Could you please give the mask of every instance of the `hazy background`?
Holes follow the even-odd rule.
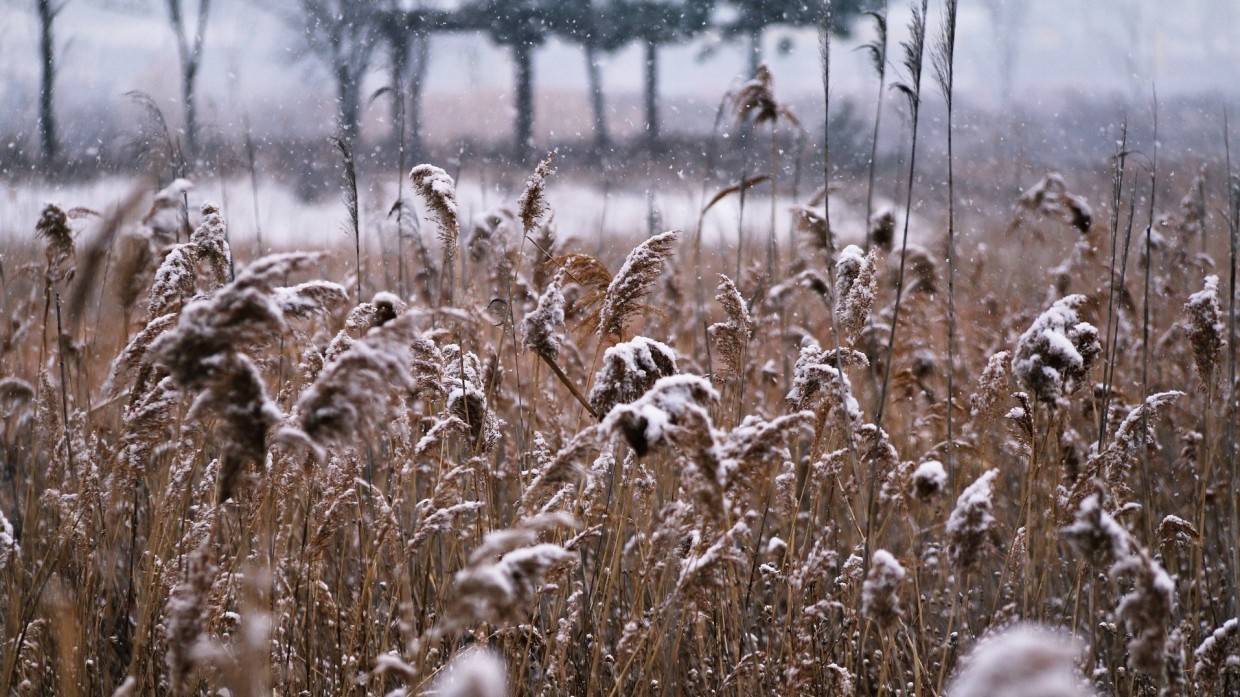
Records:
[[[330,138],[340,133],[336,80],[307,38],[305,6],[333,2],[351,13],[362,7],[347,0],[212,0],[196,85],[199,153],[178,164],[131,91],[145,93],[167,121],[174,150],[187,151],[180,63],[166,0],[67,0],[55,22],[56,81],[53,100],[61,152],[50,168],[41,154],[38,0],[0,0],[0,239],[25,240],[48,199],[105,211],[136,186],[154,192],[181,175],[197,184],[186,200],[190,211],[206,200],[225,204],[237,236],[327,244],[340,235],[342,160]],[[1240,56],[1240,3],[1235,0],[961,0],[956,62],[956,184],[968,230],[1005,215],[1018,195],[1050,171],[1064,172],[1071,188],[1096,205],[1109,199],[1110,158],[1126,125],[1129,149],[1159,158],[1161,201],[1178,201],[1200,171],[1221,182],[1224,110],[1234,105]],[[432,34],[422,96],[422,146],[415,148],[408,134],[403,172],[418,161],[441,165],[456,177],[467,219],[516,198],[535,158],[554,148],[561,174],[551,183],[560,221],[571,233],[601,244],[606,231],[624,234],[666,226],[693,226],[705,196],[740,177],[768,170],[768,128],[749,139],[731,116],[713,130],[721,98],[750,76],[747,38],[711,30],[659,49],[659,138],[647,139],[644,105],[645,59],[640,41],[597,55],[611,144],[596,143],[584,49],[553,36],[532,50],[532,143],[514,157],[517,94],[514,52],[483,32]],[[862,44],[875,38],[874,23],[860,16],[832,46],[831,157],[835,222],[857,234],[865,228],[868,168],[879,81]],[[818,39],[813,27],[766,29],[761,54],[774,76],[774,95],[799,116],[804,133],[780,126],[779,217],[819,186],[823,121]],[[363,222],[383,225],[403,186],[390,95],[370,96],[391,82],[390,54],[378,35],[359,89],[359,127],[353,141]],[[946,176],[944,108],[927,56],[918,152],[914,236],[930,235],[942,214]],[[888,88],[883,96],[873,192],[878,205],[904,207],[899,195],[908,176],[909,123],[903,98]],[[904,78],[900,42],[908,36],[909,4],[890,2],[887,87]],[[705,223],[707,235],[730,236],[735,201],[725,201]],[[368,7],[454,8],[456,0],[372,0]],[[731,0],[718,0],[711,24],[725,26],[736,17]],[[930,37],[940,30],[941,2],[930,2]],[[192,37],[197,0],[180,0]],[[523,0],[471,0],[516,8]]]
[[[1147,100],[1153,86],[1169,105],[1179,98],[1217,97],[1234,91],[1240,38],[1240,10],[1234,0],[1027,0],[963,0],[956,76],[961,102],[985,109],[999,109],[1004,84],[1003,55],[1015,55],[1010,87],[1014,103],[1049,114],[1081,101]],[[322,64],[305,55],[303,36],[284,19],[296,7],[288,1],[214,0],[207,32],[199,81],[199,108],[205,128],[223,127],[247,115],[259,137],[311,136],[332,133],[334,92]],[[134,111],[122,94],[139,89],[157,98],[173,125],[179,121],[177,54],[164,3],[157,0],[69,0],[56,25],[59,60],[56,101],[67,146],[120,136],[133,123]],[[435,35],[425,96],[426,135],[431,141],[459,137],[499,141],[511,134],[513,70],[509,51],[481,35]],[[660,83],[665,103],[665,132],[708,130],[717,99],[745,72],[747,45],[708,35],[662,52]],[[0,6],[0,132],[8,149],[37,147],[38,35],[33,0],[2,0]],[[584,61],[581,48],[553,39],[535,51],[536,137],[543,141],[584,136],[590,129]],[[785,99],[815,98],[820,87],[814,32],[775,28],[765,35],[765,58]],[[600,58],[613,131],[621,135],[639,128],[642,55],[637,45]],[[871,102],[876,81],[865,56],[854,48],[872,33],[869,23],[857,24],[852,38],[837,42],[833,82],[838,98]],[[363,111],[363,132],[387,129],[388,107],[380,102]],[[891,5],[892,56],[895,42],[904,36],[908,7],[898,0]],[[367,85],[373,89],[387,81],[383,53],[376,51]],[[1016,16],[1013,30],[996,25],[1004,16]],[[936,22],[939,8],[932,2],[931,21]]]

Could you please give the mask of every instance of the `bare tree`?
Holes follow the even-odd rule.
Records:
[[[376,45],[377,22],[372,21],[376,8],[372,0],[300,0],[301,22],[309,51],[326,64],[336,86],[337,118],[341,136],[352,141],[359,133],[360,109],[360,91]]]
[[[397,0],[389,0],[389,7],[374,14],[375,25],[383,37],[389,54],[388,67],[391,73],[389,86],[394,93],[391,102],[394,136],[400,147],[404,147],[404,128],[408,128],[408,148],[415,156],[422,151],[422,96],[430,58],[430,42],[434,32],[456,29],[448,12],[420,6],[410,9],[403,9]]]
[[[989,33],[996,39],[999,58],[997,62],[999,95],[1001,106],[1005,113],[1011,113],[1014,81],[1023,33],[1022,29],[1027,11],[1027,3],[1015,0],[986,0],[984,5],[994,29]]]
[[[534,54],[554,28],[556,0],[472,0],[461,9],[464,21],[489,34],[492,41],[511,50],[514,73],[514,122],[513,126],[514,156],[517,162],[527,162],[532,150],[535,109],[534,96]]]
[[[39,48],[41,63],[41,73],[39,111],[39,127],[42,150],[41,155],[45,169],[54,168],[59,152],[59,146],[54,107],[54,87],[56,72],[56,56],[54,38],[54,21],[69,2],[65,0],[58,5],[54,5],[51,0],[36,0],[36,7],[39,23]]]
[[[184,115],[185,147],[188,158],[191,163],[198,157],[198,129],[196,108],[194,99],[196,78],[201,63],[205,33],[210,7],[210,0],[198,0],[198,6],[195,27],[192,36],[186,34],[183,7],[183,0],[167,0],[167,4],[170,24],[176,39],[181,73],[181,86]]]
[[[820,21],[822,2],[807,2],[803,0],[724,0],[734,10],[734,17],[721,26],[725,36],[736,39],[745,38],[748,42],[748,75],[755,74],[759,65],[763,62],[763,38],[768,29],[778,26],[816,26]],[[853,18],[868,4],[858,0],[832,0],[830,4],[832,16],[832,33],[847,37]]]
[[[646,143],[652,148],[659,139],[660,132],[659,103],[659,50],[664,45],[682,42],[706,29],[716,0],[608,0],[606,7],[608,13],[606,20],[612,31],[619,34],[619,43],[637,42],[643,48],[643,99]]]
[[[553,17],[553,31],[566,40],[579,45],[583,48],[592,115],[595,148],[597,152],[605,152],[611,143],[607,125],[605,100],[599,55],[622,49],[632,38],[625,33],[626,25],[618,20],[614,7],[605,0],[556,0]]]

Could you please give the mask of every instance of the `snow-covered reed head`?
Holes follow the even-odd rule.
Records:
[[[460,346],[452,344],[443,347],[443,385],[447,391],[446,412],[467,424],[472,441],[488,449],[500,440],[503,421],[497,418],[487,396],[487,388],[483,365],[474,352],[463,352]]]
[[[992,419],[996,417],[1009,388],[1009,377],[1008,368],[1010,353],[1006,351],[999,351],[990,356],[985,367],[978,379],[976,389],[969,397],[970,415],[975,419]]]
[[[1057,301],[1036,319],[1018,340],[1012,365],[1014,374],[1040,402],[1053,405],[1072,393],[1087,380],[1087,375],[1094,361],[1102,350],[1097,330],[1093,325],[1080,320],[1076,310],[1086,301],[1085,295],[1068,295]]]
[[[874,214],[869,222],[869,230],[870,240],[876,248],[889,252],[893,247],[897,222],[894,211],[889,208],[884,208]]]
[[[753,124],[770,123],[787,120],[795,125],[799,123],[789,108],[777,100],[774,93],[773,76],[768,66],[764,63],[758,65],[753,77],[738,88],[733,96],[733,110],[738,123],[748,122]]]
[[[825,350],[809,336],[803,338],[798,358],[795,364],[792,385],[785,398],[789,406],[798,410],[841,410],[853,430],[863,422],[863,413],[860,405],[854,395],[851,383],[847,375],[842,369],[852,366],[869,366],[865,355],[849,349],[841,349],[839,353],[833,350]]]
[[[546,198],[546,180],[554,171],[554,153],[549,153],[544,159],[539,162],[531,176],[527,179],[526,186],[517,203],[518,209],[518,216],[522,224],[524,232],[528,234],[542,224],[549,209],[549,205]]]
[[[349,445],[358,436],[369,432],[389,412],[388,404],[402,392],[413,390],[410,347],[417,334],[413,314],[407,313],[374,328],[325,366],[316,379],[301,395],[296,405],[298,431],[288,431],[287,436],[304,436],[321,457],[331,444]]]
[[[536,308],[525,316],[522,324],[525,347],[550,360],[555,360],[558,355],[561,342],[559,333],[564,324],[565,298],[561,289],[564,272],[559,272],[552,280],[539,298]]]
[[[75,268],[74,261],[75,248],[72,231],[68,223],[68,217],[64,210],[55,204],[47,203],[36,225],[36,235],[44,241],[47,264],[45,273],[47,284],[52,285],[58,284],[72,277]]]
[[[1141,448],[1157,444],[1157,435],[1154,429],[1158,417],[1171,407],[1185,393],[1175,390],[1169,390],[1149,395],[1140,405],[1131,410],[1116,429],[1114,440],[1108,447],[1126,454],[1133,455],[1139,453]]]
[[[668,441],[682,428],[695,432],[710,428],[710,418],[705,406],[719,399],[718,392],[704,379],[694,375],[682,374],[661,378],[637,400],[614,406],[601,423],[607,432],[619,432],[640,457],[653,448]]]
[[[943,491],[947,482],[947,474],[942,463],[936,460],[928,460],[921,463],[914,469],[911,479],[912,494],[919,500],[927,501],[935,497]]]
[[[601,337],[621,336],[625,325],[641,308],[641,299],[649,293],[674,251],[679,238],[679,232],[674,230],[652,236],[631,250],[622,266],[612,279],[603,298],[600,310],[598,330]]]
[[[1119,601],[1114,612],[1123,622],[1129,636],[1126,646],[1128,653],[1128,666],[1132,669],[1150,676],[1160,683],[1163,679],[1168,658],[1177,647],[1173,624],[1176,596],[1175,583],[1163,567],[1145,550],[1134,544],[1129,554],[1115,563],[1109,572],[1115,580],[1127,578],[1131,589]]]
[[[1218,293],[1219,278],[1216,274],[1205,277],[1203,289],[1192,294],[1184,306],[1189,340],[1192,350],[1197,373],[1203,384],[1210,385],[1215,378],[1215,370],[1219,354],[1226,343],[1224,327]]]
[[[1233,671],[1240,665],[1240,618],[1230,618],[1208,635],[1194,651],[1194,665],[1193,676],[1202,694],[1211,694],[1229,669]]]
[[[932,295],[938,292],[938,268],[934,257],[924,246],[909,243],[906,249],[906,259],[909,277],[908,292],[913,295]]]
[[[210,272],[212,282],[217,286],[226,282],[229,276],[231,252],[227,240],[226,224],[218,206],[212,203],[203,203],[200,210],[202,219],[199,225],[190,236],[190,242],[194,247],[200,263],[205,264]]]
[[[186,194],[195,187],[189,179],[177,178],[156,193],[147,212],[141,220],[142,224],[149,232],[152,239],[160,245],[170,244],[177,238],[182,228],[187,227],[187,223],[182,215],[182,209]]]
[[[208,595],[216,574],[213,551],[209,540],[201,544],[189,557],[189,562],[185,577],[170,593],[166,605],[167,618],[165,628],[165,637],[167,644],[166,664],[169,670],[169,679],[175,692],[182,693],[192,686],[190,680],[198,664],[197,653],[200,646],[206,639],[206,631]]]
[[[875,298],[876,282],[876,253],[873,249],[867,254],[855,245],[849,245],[840,252],[836,262],[836,270],[834,308],[834,317],[840,332],[841,343],[852,344],[869,318]]]
[[[676,352],[664,343],[646,337],[638,336],[628,341],[609,347],[604,353],[601,367],[596,375],[588,400],[595,413],[601,420],[618,404],[631,402],[639,398],[661,378],[677,374]]]
[[[889,627],[901,617],[902,612],[897,591],[906,574],[905,569],[889,551],[878,548],[871,556],[871,564],[862,586],[862,611],[865,616],[883,627]]]
[[[719,274],[720,280],[715,298],[724,309],[728,317],[726,321],[713,324],[707,330],[713,345],[713,358],[720,363],[721,372],[726,375],[739,375],[743,369],[743,363],[746,346],[753,335],[754,324],[747,303],[733,281],[725,275]]]
[[[11,523],[5,516],[2,510],[0,510],[0,573],[6,570],[11,560],[15,559],[20,554],[21,549],[14,536],[14,529]]]
[[[431,693],[439,697],[507,697],[508,693],[507,668],[502,658],[496,652],[475,645],[462,650],[455,655],[436,680]]]
[[[1065,633],[1034,624],[1026,623],[1011,626],[981,640],[966,657],[962,668],[950,684],[946,693],[948,697],[1092,697],[1093,693],[1075,667],[1081,648],[1077,641]]]
[[[226,239],[226,224],[217,206],[205,202],[201,209],[203,216],[201,224],[190,236],[189,241],[171,247],[157,269],[149,292],[148,317],[153,319],[175,310],[191,300],[198,289],[208,292],[222,286],[228,281],[231,270],[231,252]]]
[[[544,584],[544,579],[549,570],[574,558],[574,554],[557,544],[547,543],[531,544],[538,532],[573,523],[567,516],[553,514],[522,520],[514,529],[489,532],[481,546],[470,555],[467,567],[456,573],[440,631],[450,632],[484,622],[499,626],[507,626],[521,622],[534,603]]]
[[[1105,569],[1116,560],[1127,554],[1130,546],[1130,535],[1104,508],[1102,494],[1098,492],[1085,497],[1079,505],[1072,523],[1061,529],[1061,533],[1077,554],[1089,561],[1095,569]]]
[[[449,264],[455,257],[460,228],[455,183],[452,177],[443,169],[429,164],[422,164],[414,167],[409,175],[412,186],[434,218],[439,229],[439,238],[444,246],[445,257]]]
[[[998,474],[998,469],[991,469],[981,475],[961,493],[946,525],[950,556],[954,564],[962,571],[970,569],[995,544],[992,485]]]
[[[1062,175],[1056,172],[1051,172],[1021,195],[1017,202],[1017,219],[1013,225],[1019,226],[1023,221],[1021,215],[1028,213],[1059,218],[1076,229],[1083,235],[1090,231],[1093,216],[1091,208],[1085,199],[1068,191],[1066,183]]]

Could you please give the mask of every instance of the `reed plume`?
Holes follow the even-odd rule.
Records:
[[[589,401],[594,412],[601,420],[617,405],[636,401],[660,379],[678,373],[675,352],[668,346],[655,340],[640,336],[628,341],[609,347],[603,354],[602,363],[589,394]]]
[[[1091,324],[1079,320],[1077,310],[1087,299],[1082,295],[1070,295],[1057,301],[1036,319],[1018,340],[1012,360],[1012,372],[1039,401],[1053,405],[1077,390],[1085,381],[1094,361],[1102,352],[1097,330]]]
[[[993,483],[998,475],[998,470],[992,468],[981,475],[961,493],[948,519],[946,526],[950,557],[958,570],[967,571],[997,544],[993,506]]]
[[[413,314],[406,313],[372,329],[324,367],[314,382],[303,391],[296,403],[296,428],[286,427],[281,435],[289,440],[306,442],[321,461],[326,457],[328,447],[332,445],[350,446],[358,434],[370,433],[390,411],[389,402],[414,389],[414,379],[410,371],[411,361],[410,346],[416,334]]]
[[[1183,307],[1188,327],[1187,337],[1193,353],[1194,361],[1198,376],[1203,384],[1209,386],[1215,381],[1218,355],[1226,344],[1221,308],[1218,296],[1218,287],[1219,279],[1217,275],[1210,275],[1205,278],[1202,290],[1193,293]]]
[[[1060,631],[1030,623],[1021,623],[1000,630],[982,639],[964,660],[964,665],[947,690],[948,697],[1090,697],[1094,694],[1075,667],[1081,648],[1076,640]]]
[[[419,196],[437,224],[440,241],[444,248],[445,268],[450,268],[456,254],[460,228],[455,183],[452,177],[441,168],[427,164],[414,166],[409,175],[414,190]]]
[[[863,584],[862,613],[881,627],[889,627],[897,622],[902,615],[902,611],[897,590],[907,574],[904,568],[888,550],[878,549],[871,556],[871,565]]]
[[[641,311],[641,300],[649,293],[674,251],[679,238],[679,231],[669,231],[650,237],[630,251],[624,263],[611,280],[603,297],[599,312],[598,331],[600,337],[622,337],[625,324],[636,314]]]

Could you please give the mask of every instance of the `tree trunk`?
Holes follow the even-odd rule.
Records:
[[[206,23],[209,14],[210,0],[198,0],[197,18],[191,35],[186,37],[181,0],[168,0],[169,21],[177,42],[182,82],[181,87],[184,114],[185,152],[192,167],[199,154],[197,113],[194,96],[196,76],[200,66]]]
[[[652,146],[659,140],[658,96],[658,43],[651,39],[647,39],[645,43],[645,65],[644,88],[646,134],[648,144]]]
[[[415,155],[420,155],[423,151],[422,99],[429,63],[431,34],[420,31],[415,37],[413,52],[413,65],[410,86],[410,99],[408,119],[409,128],[410,148]]]
[[[527,163],[532,145],[532,133],[534,114],[532,83],[533,79],[532,48],[528,42],[519,40],[513,44],[513,56],[516,72],[515,76],[516,86],[516,108],[514,138],[514,155],[518,163]]]
[[[55,14],[51,6],[51,0],[37,0],[37,8],[40,25],[41,84],[39,106],[40,110],[39,125],[42,149],[43,166],[48,170],[54,166],[58,155],[58,144],[54,108],[55,52],[53,30]]]
[[[409,45],[408,36],[404,31],[398,30],[389,33],[388,47],[390,51],[389,62],[391,73],[390,80],[391,96],[391,142],[396,149],[402,152],[405,145],[405,88],[406,82],[405,78],[409,60]]]
[[[763,53],[762,40],[763,31],[761,27],[755,27],[750,29],[749,66],[749,76],[751,77],[755,75],[759,66],[762,62]]]
[[[185,118],[186,150],[191,170],[198,156],[198,139],[197,118],[195,100],[195,84],[198,65],[194,59],[183,65],[182,94]]]
[[[598,63],[598,53],[596,49],[591,43],[587,42],[584,47],[593,118],[595,148],[601,153],[610,147],[610,141],[606,119],[605,104],[600,67]]]
[[[359,110],[358,87],[353,77],[346,66],[338,64],[336,71],[338,114],[338,126],[340,137],[350,142],[355,140],[359,132]]]

